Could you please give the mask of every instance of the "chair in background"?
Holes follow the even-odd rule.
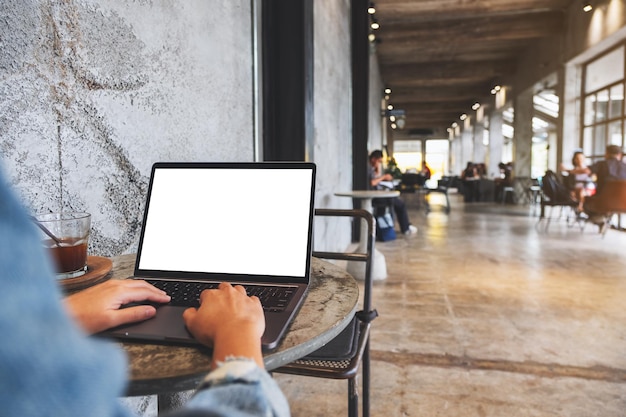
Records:
[[[443,194],[445,197],[446,206],[445,204],[445,212],[449,214],[451,209],[448,192],[451,187],[452,182],[454,181],[454,177],[448,176],[444,176],[438,183],[437,188],[431,188],[427,189],[427,194]],[[430,203],[427,207],[427,211],[430,211]]]
[[[504,186],[502,190],[502,199],[501,204],[505,204],[506,201],[509,194],[511,195],[511,199],[512,203],[515,203],[515,190],[513,186]]]
[[[541,188],[539,180],[535,178],[531,182],[527,190],[527,197],[530,203],[530,206],[534,217],[536,214],[537,208],[541,202],[540,198],[541,194]]]
[[[541,181],[540,206],[540,216],[537,224],[537,228],[545,220],[545,231],[548,230],[551,220],[556,218],[560,218],[565,214],[568,226],[573,225],[577,218],[573,209],[578,206],[578,202],[572,198],[570,193],[556,174],[552,170],[547,170]],[[559,216],[555,218],[552,214],[554,207],[560,208]],[[550,207],[550,215],[546,217],[546,207]]]
[[[430,210],[426,196],[428,191],[425,187],[426,178],[424,175],[417,173],[404,173],[402,175],[400,184],[395,188],[403,194],[412,194],[417,195],[417,204],[418,208],[425,207],[426,211]]]
[[[612,218],[617,214],[626,214],[626,180],[609,180],[604,183],[600,194],[593,198],[592,210],[594,214],[602,215],[604,222],[600,227],[600,233],[604,236],[609,227]]]
[[[372,307],[371,295],[372,291],[372,266],[375,236],[374,218],[368,211],[362,210],[316,209],[315,216],[324,216],[352,217],[356,220],[366,221],[368,233],[367,240],[367,249],[365,253],[323,252],[314,251],[312,256],[328,259],[365,262],[365,274],[362,310],[358,311],[353,318],[351,324],[334,339],[322,348],[307,356],[277,369],[272,372],[331,379],[348,379],[348,413],[350,417],[358,417],[359,398],[356,380],[360,366],[362,378],[362,417],[369,417],[370,366],[369,341],[371,322],[378,314]]]

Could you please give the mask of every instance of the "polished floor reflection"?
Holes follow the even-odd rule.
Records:
[[[449,215],[439,208],[437,196],[432,195],[432,212],[427,215],[408,200],[411,219],[419,229],[418,235],[377,244],[387,258],[388,280],[375,283],[374,302],[381,316],[373,323],[371,416],[603,416],[626,416],[626,233],[610,229],[603,239],[594,226],[568,228],[564,220],[554,221],[547,232],[536,228],[537,219],[529,207],[482,203],[465,205],[457,194],[451,196],[452,210]],[[332,381],[283,375],[275,375],[291,403],[293,416],[346,416],[346,381]]]

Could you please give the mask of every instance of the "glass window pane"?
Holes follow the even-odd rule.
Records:
[[[594,127],[594,135],[593,144],[594,142],[593,155],[595,156],[604,154],[607,142],[607,127],[605,124],[601,124]]]
[[[587,127],[584,129],[583,138],[583,151],[585,155],[592,155],[593,145],[593,128],[591,127]]]
[[[624,94],[624,85],[621,83],[611,88],[610,94],[609,117],[612,119],[617,118],[622,116],[623,103],[624,97],[623,92]]]
[[[611,52],[600,57],[587,65],[585,77],[585,92],[592,92],[620,80],[624,78],[624,47],[622,46]]]
[[[596,117],[595,121],[597,122],[607,120],[608,116],[608,112],[609,90],[603,90],[597,94],[596,99],[597,97],[596,108]]]
[[[622,121],[621,120],[610,123],[609,126],[608,143],[611,144],[622,145],[623,141],[622,130]]]
[[[594,113],[595,96],[594,95],[590,95],[585,98],[584,119],[584,125],[586,126],[591,125],[594,121],[595,114]]]

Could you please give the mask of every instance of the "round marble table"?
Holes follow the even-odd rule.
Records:
[[[372,200],[375,198],[394,198],[400,195],[400,191],[390,190],[357,190],[348,192],[338,192],[334,194],[337,196],[348,197],[361,200],[362,204],[361,208],[368,211],[373,214]],[[383,280],[387,278],[386,261],[384,255],[376,249],[374,249],[372,268],[372,280]],[[362,262],[348,262],[348,272],[357,278],[364,279],[365,273],[365,264]],[[360,235],[360,240],[357,252],[362,253],[366,253],[367,243],[367,224],[361,220]]]
[[[298,359],[316,350],[334,338],[348,325],[356,310],[359,296],[358,285],[354,278],[344,270],[328,262],[313,257],[311,268],[311,276],[309,290],[301,308],[291,325],[285,337],[276,350],[264,353],[265,365],[269,371]],[[174,393],[194,389],[210,370],[211,358],[211,350],[195,347],[186,347],[161,344],[121,342],[128,355],[130,368],[130,382],[127,393],[130,396]],[[132,275],[134,270],[135,255],[123,255],[112,258],[113,262],[112,279],[123,279]]]

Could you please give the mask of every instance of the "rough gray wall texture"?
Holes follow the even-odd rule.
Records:
[[[351,199],[334,196],[334,192],[352,190],[352,105],[350,35],[350,2],[346,0],[314,1],[314,135],[315,139],[313,158],[318,168],[318,174],[316,192],[316,207],[353,208]],[[350,224],[344,220],[334,218],[323,222],[316,222],[314,248],[318,250],[344,250],[350,242]]]
[[[250,22],[250,0],[215,1],[193,0],[1,0],[0,9],[0,152],[7,175],[27,206],[34,212],[69,210],[87,211],[93,214],[91,253],[107,256],[135,250],[150,167],[153,162],[162,160],[213,161],[234,160],[249,161],[253,159],[252,100],[252,49]]]

